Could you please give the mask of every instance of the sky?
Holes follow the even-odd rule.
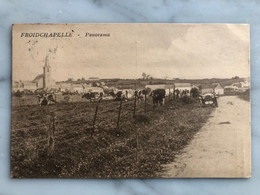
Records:
[[[166,78],[170,79],[175,78],[192,79],[215,78],[230,78],[235,76],[246,77],[250,77],[249,56],[249,26],[238,24],[99,24],[37,25],[21,24],[13,26],[13,80],[32,80],[38,75],[43,73],[43,68],[47,55],[52,71],[52,76],[55,81],[62,81],[70,78],[77,79],[93,77],[106,78],[141,78],[143,72],[150,75],[155,78]],[[57,32],[72,33],[72,37],[47,37],[21,37],[21,33],[35,33],[46,32],[50,33]],[[110,37],[85,37],[85,33],[109,33]]]

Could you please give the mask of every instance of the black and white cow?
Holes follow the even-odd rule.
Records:
[[[153,104],[154,108],[155,106],[159,106],[160,104],[160,106],[164,105],[164,104],[166,93],[165,89],[156,89],[152,91],[150,95],[152,96],[153,100]]]
[[[122,91],[118,91],[115,95],[115,101],[118,101],[123,100],[127,101],[128,97],[128,92]]]
[[[135,94],[136,96],[138,101],[143,101],[144,100],[144,96],[149,94],[151,92],[150,88],[145,89],[136,91],[135,90]]]
[[[41,106],[45,106],[56,103],[56,102],[53,95],[51,94],[44,94],[40,95],[37,95],[39,101],[39,105]]]
[[[83,93],[82,98],[86,98],[86,99],[90,101],[88,102],[92,102],[96,100],[98,96],[98,93],[96,92],[88,92],[84,94]]]

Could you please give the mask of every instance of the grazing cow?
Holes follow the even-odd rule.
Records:
[[[99,94],[99,101],[102,101],[103,99],[104,94],[105,93],[101,92]]]
[[[107,95],[112,97],[115,98],[116,97],[116,93],[113,91],[109,91],[111,92],[106,93]]]
[[[84,94],[83,93],[82,98],[86,98],[86,99],[90,101],[88,102],[91,102],[95,100],[98,94],[99,93],[93,92],[89,92]]]
[[[165,99],[166,93],[165,89],[156,89],[152,91],[151,95],[153,99],[153,103],[154,107],[157,106],[162,105],[160,106],[164,105],[164,101]]]
[[[186,89],[181,92],[181,97],[190,96],[189,93],[190,93],[189,90]]]
[[[147,89],[143,89],[143,90],[136,91],[136,94],[135,92],[137,99],[137,100],[142,101],[144,100],[144,95],[147,94],[148,90]]]
[[[52,94],[45,94],[41,95],[37,95],[39,101],[39,105],[42,106],[47,106],[47,105],[56,103],[56,100],[55,102],[54,98]]]
[[[115,96],[115,101],[118,101],[123,100],[127,101],[127,95],[129,94],[127,94],[122,91],[118,91]]]
[[[180,91],[181,90],[178,89],[174,90],[174,97],[175,99],[179,99],[180,95]]]

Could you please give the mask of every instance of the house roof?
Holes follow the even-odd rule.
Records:
[[[34,82],[30,81],[23,81],[23,86],[36,86],[36,84]]]
[[[60,83],[57,85],[61,88],[67,89],[71,89],[72,87],[73,86],[69,83]]]
[[[181,87],[191,87],[191,83],[175,83],[175,86],[176,88]]]
[[[199,88],[199,85],[193,84],[192,83],[192,88]]]
[[[81,84],[73,84],[72,87],[78,87],[83,88],[83,85]]]
[[[223,87],[226,89],[230,88],[234,89],[238,89],[238,87],[236,86],[231,85]]]
[[[32,82],[36,82],[42,78],[43,78],[43,74],[40,74],[38,75],[34,78]]]
[[[219,88],[224,88],[218,83],[215,83],[211,84],[205,84],[201,85],[201,89],[210,89],[208,88],[212,89]]]
[[[98,87],[91,87],[84,89],[87,90],[89,92],[104,92],[104,90],[102,88]]]
[[[18,82],[13,82],[12,85],[13,88],[21,88],[22,87],[22,83]]]
[[[100,80],[100,78],[98,77],[89,77],[89,80]]]
[[[156,89],[170,89],[174,88],[174,85],[159,84],[154,84],[156,85],[146,85],[145,88],[149,88],[153,90]]]
[[[223,90],[223,86],[219,83],[215,86],[215,90],[217,88],[222,88]]]
[[[213,89],[217,86],[210,84],[203,84],[202,86],[201,84],[201,89],[210,89],[208,88]]]

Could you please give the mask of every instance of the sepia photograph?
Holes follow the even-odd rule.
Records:
[[[192,24],[154,23],[95,23],[91,24],[14,24],[12,28],[12,87],[11,138],[11,178],[247,178],[251,177],[251,127],[250,104],[250,32],[248,24]]]

